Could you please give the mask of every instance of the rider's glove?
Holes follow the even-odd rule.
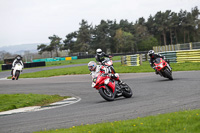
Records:
[[[108,73],[108,75],[111,79],[112,74],[110,73]]]

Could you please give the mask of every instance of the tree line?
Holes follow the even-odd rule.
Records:
[[[177,44],[183,43],[196,42],[200,41],[200,22],[199,15],[200,13],[198,7],[191,8],[191,13],[185,10],[181,10],[177,13],[170,10],[166,10],[165,12],[158,11],[154,16],[150,15],[146,21],[143,17],[140,18],[134,23],[127,20],[120,20],[118,24],[115,20],[101,20],[99,25],[95,25],[89,24],[86,20],[82,20],[79,24],[80,24],[80,28],[76,31],[70,33],[65,36],[67,37],[63,39],[55,35],[49,37],[50,41],[49,45],[44,44],[38,45],[38,50],[41,55],[45,51],[53,52],[51,51],[56,51],[56,56],[59,56],[58,53],[59,50],[68,50],[72,53],[81,52],[87,52],[90,54],[94,54],[96,49],[99,48],[106,52],[113,53],[125,53],[130,52],[145,51],[150,49],[154,46],[162,45]]]

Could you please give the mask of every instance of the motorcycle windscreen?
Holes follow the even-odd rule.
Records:
[[[156,60],[155,58],[155,63],[158,64],[161,62],[161,58],[157,58]]]

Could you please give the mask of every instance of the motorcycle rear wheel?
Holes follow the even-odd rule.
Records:
[[[115,96],[111,90],[112,89],[109,89],[106,85],[106,89],[104,88],[100,88],[99,91],[100,95],[106,100],[109,101],[113,101],[115,97]]]
[[[128,98],[132,97],[133,93],[132,94],[132,90],[125,82],[124,85],[121,87],[123,87],[123,91],[122,95],[126,98]]]

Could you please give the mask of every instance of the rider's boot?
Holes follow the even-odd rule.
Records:
[[[119,86],[120,85],[123,85],[125,83],[123,81],[119,79],[119,77],[118,73],[114,73],[116,74],[111,74],[111,78],[117,81],[118,81]]]
[[[119,79],[118,82],[119,85],[124,85],[125,83],[123,81]]]

